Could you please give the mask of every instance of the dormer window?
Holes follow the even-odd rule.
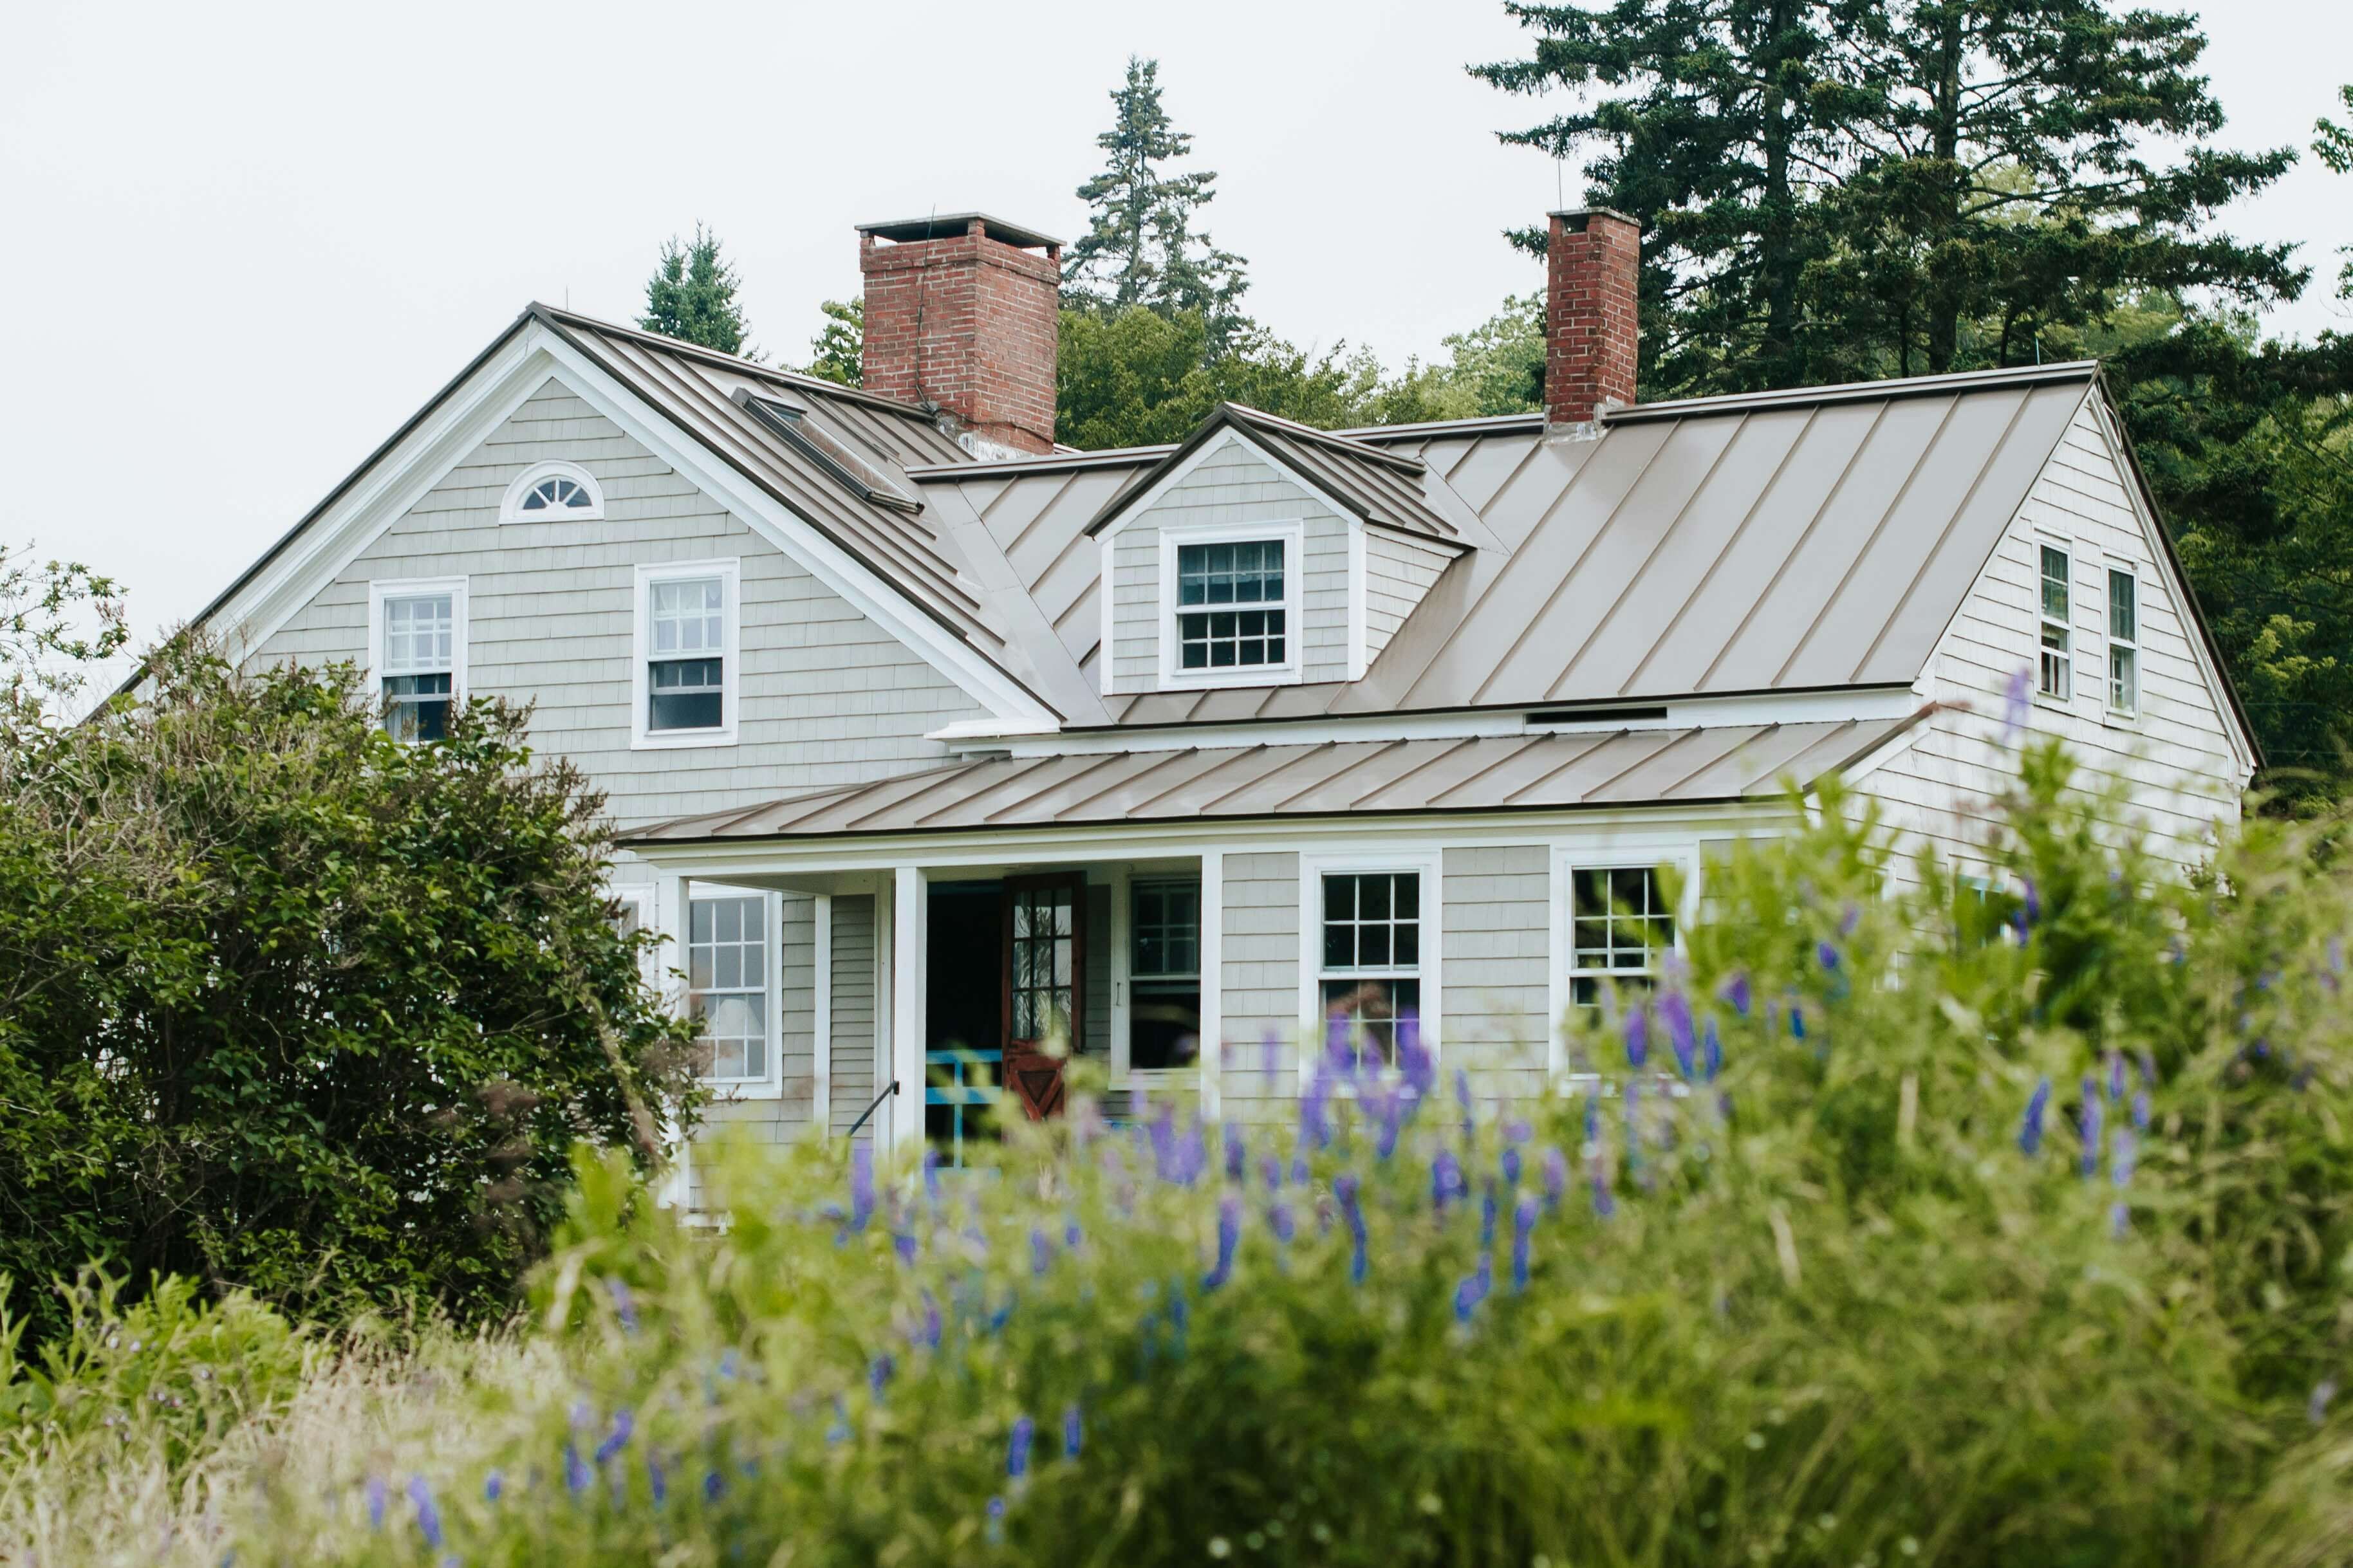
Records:
[[[530,467],[509,486],[501,503],[501,521],[511,522],[549,522],[600,520],[605,514],[601,488],[586,470],[573,463],[543,462]]]
[[[1262,684],[1297,679],[1299,671],[1300,531],[1297,523],[1232,528],[1173,528],[1163,531],[1163,679],[1167,685]]]

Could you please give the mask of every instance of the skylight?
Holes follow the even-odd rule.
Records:
[[[896,485],[881,469],[807,416],[807,410],[797,405],[738,390],[733,396],[762,424],[833,475],[864,500],[910,512],[921,510],[921,502]]]

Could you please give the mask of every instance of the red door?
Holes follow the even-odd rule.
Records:
[[[1004,1079],[1028,1117],[1034,1121],[1060,1114],[1064,1107],[1063,1058],[1082,1049],[1082,999],[1084,995],[1084,879],[1082,872],[1008,878],[1004,884],[1003,951],[1005,957],[1004,1026]]]

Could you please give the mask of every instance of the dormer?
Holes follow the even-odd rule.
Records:
[[[1228,403],[1106,506],[1087,526],[1098,543],[1103,592],[1100,683],[1105,695],[1358,680],[1430,586],[1469,543],[1424,490],[1425,466],[1418,459]]]

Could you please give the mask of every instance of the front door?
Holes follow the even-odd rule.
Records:
[[[1059,1052],[1075,1056],[1082,1048],[1082,999],[1084,993],[1084,879],[1082,872],[1007,878],[1003,903],[1005,1083],[1031,1121],[1060,1114],[1064,1105],[1063,1056],[1047,1052],[1050,1040]]]

